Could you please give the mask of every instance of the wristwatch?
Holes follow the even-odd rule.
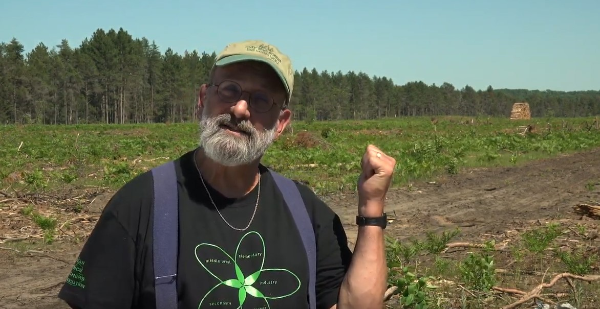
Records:
[[[387,217],[386,213],[383,213],[382,216],[378,217],[370,217],[356,216],[356,224],[359,226],[378,226],[384,229],[387,227]]]

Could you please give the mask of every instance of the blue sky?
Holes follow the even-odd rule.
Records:
[[[146,37],[157,42],[163,52],[168,46],[180,53],[186,50],[219,51],[229,42],[248,39],[262,39],[276,45],[291,57],[295,68],[300,70],[304,67],[333,71],[362,71],[370,75],[391,77],[397,85],[419,80],[428,84],[449,82],[459,89],[467,85],[483,90],[489,85],[495,88],[515,88],[565,90],[600,90],[600,1],[588,0],[490,0],[418,1],[366,0],[241,1],[128,0],[121,3],[114,0],[92,1],[58,0],[0,0],[0,42],[7,42],[16,36],[28,52],[40,42],[53,47],[66,38],[75,47],[98,28],[109,29],[122,27],[135,37]]]

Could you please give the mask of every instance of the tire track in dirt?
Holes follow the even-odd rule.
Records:
[[[388,229],[388,234],[392,234],[400,239],[425,236],[425,231],[439,231],[459,227],[463,235],[477,237],[484,233],[502,233],[511,227],[521,227],[532,221],[550,219],[580,218],[571,210],[575,204],[592,200],[600,201],[600,192],[586,189],[586,184],[590,182],[600,182],[600,149],[531,162],[517,166],[482,169],[475,169],[464,171],[457,175],[440,177],[435,184],[419,183],[410,191],[403,189],[392,190],[388,194],[386,213],[398,216]],[[351,195],[327,197],[327,202],[336,210],[344,222],[350,241],[354,241],[357,233],[353,223],[356,212],[356,195]],[[336,205],[353,205],[348,207],[340,207]]]

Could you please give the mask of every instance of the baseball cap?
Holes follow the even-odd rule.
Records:
[[[286,89],[288,96],[288,104],[291,99],[294,82],[294,71],[289,57],[281,52],[277,47],[261,40],[246,40],[229,44],[216,56],[215,63],[216,66],[221,66],[243,61],[258,61],[263,62],[271,66],[281,79]]]

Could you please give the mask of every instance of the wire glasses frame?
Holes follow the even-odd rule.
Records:
[[[227,103],[235,103],[239,101],[244,93],[248,93],[249,95],[248,105],[254,110],[260,113],[265,113],[271,110],[274,105],[277,105],[272,97],[266,93],[258,91],[256,92],[252,92],[244,91],[238,83],[230,80],[225,80],[219,84],[211,83],[207,85],[210,87],[215,86],[220,99]],[[283,110],[287,107],[287,102],[280,105]]]

